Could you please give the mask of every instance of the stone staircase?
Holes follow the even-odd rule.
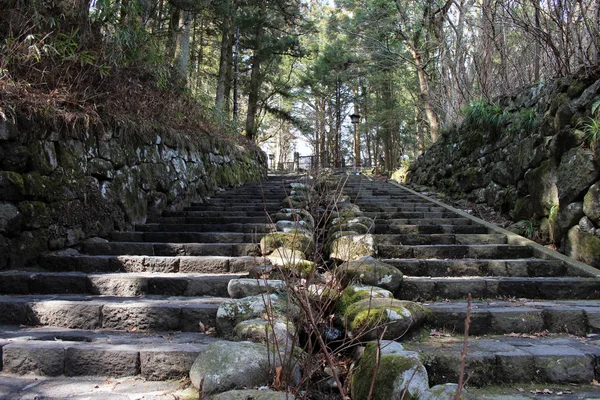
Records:
[[[2,374],[32,374],[44,376],[139,376],[152,380],[186,377],[193,362],[203,347],[215,340],[212,333],[219,304],[228,297],[227,286],[231,279],[245,276],[250,269],[262,262],[258,242],[273,226],[268,215],[279,210],[286,195],[285,185],[293,178],[274,177],[260,184],[250,184],[220,193],[203,203],[192,205],[179,212],[165,212],[162,216],[149,218],[146,224],[136,226],[134,232],[114,232],[108,240],[97,239],[81,244],[79,251],[71,249],[45,256],[38,267],[20,271],[8,271],[0,274],[0,349],[2,357]]]
[[[372,181],[360,176],[350,176],[344,190],[365,215],[376,222],[371,228],[378,258],[404,272],[404,281],[394,296],[399,299],[420,301],[430,312],[428,324],[431,334],[404,342],[405,348],[421,352],[429,373],[431,385],[458,381],[468,294],[473,296],[470,322],[466,370],[470,385],[501,385],[511,383],[542,383],[546,384],[589,383],[600,376],[600,271],[559,254],[530,241],[424,196],[398,184]]]

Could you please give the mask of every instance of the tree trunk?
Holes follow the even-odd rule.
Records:
[[[222,111],[224,109],[225,95],[227,83],[227,77],[230,63],[231,63],[232,50],[231,45],[233,33],[232,32],[232,15],[225,15],[221,27],[221,38],[220,59],[216,95],[215,108]]]
[[[256,117],[258,110],[258,105],[261,77],[260,69],[261,63],[261,50],[263,35],[264,34],[262,21],[256,25],[256,48],[252,59],[248,101],[248,106],[246,122],[246,135],[249,140],[254,140],[256,135]]]
[[[179,73],[184,82],[187,80],[187,68],[189,63],[191,23],[191,13],[188,11],[181,11],[180,13],[179,26],[177,38],[177,44],[175,54],[175,58]]]
[[[430,90],[428,78],[425,72],[420,53],[413,47],[410,47],[409,49],[413,57],[419,82],[419,96],[420,102],[425,112],[429,127],[432,143],[437,142],[439,134],[439,120],[437,115],[434,110],[430,97]]]

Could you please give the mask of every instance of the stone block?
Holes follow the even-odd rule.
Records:
[[[106,329],[123,330],[128,331],[133,329],[140,330],[166,331],[173,330],[178,330],[180,325],[181,310],[179,306],[166,304],[149,304],[141,302],[132,302],[134,303],[112,304],[108,304],[103,307],[102,314],[102,328]]]
[[[498,381],[510,383],[515,382],[529,382],[533,380],[535,375],[534,362],[534,357],[530,354],[518,349],[513,349],[515,350],[495,353],[498,375]]]
[[[541,332],[545,329],[543,314],[542,310],[532,308],[518,307],[511,307],[513,308],[502,309],[498,308],[490,310],[491,320],[491,328],[494,333],[528,333]]]
[[[137,276],[126,276],[104,275],[90,275],[88,279],[93,294],[113,296],[136,297],[148,293],[148,280],[145,278]]]
[[[16,342],[8,344],[2,347],[2,360],[3,372],[18,374],[32,374],[50,376],[56,376],[64,374],[65,346],[62,342],[51,342],[29,341],[27,342]]]
[[[567,333],[573,335],[584,336],[587,332],[586,316],[584,311],[565,307],[563,308],[548,308],[544,310],[545,325],[550,332],[557,333]]]
[[[31,302],[28,311],[28,319],[31,324],[38,325],[46,325],[63,327],[77,329],[100,329],[102,320],[101,311],[102,306],[98,304],[90,304],[87,302],[63,301],[50,301]]]
[[[134,346],[124,345],[78,344],[71,347],[67,347],[65,354],[65,376],[80,376],[97,375],[113,377],[117,377],[132,376],[140,374],[140,360],[138,351]]]
[[[558,383],[589,383],[594,377],[594,372],[593,357],[573,348],[563,345],[537,345],[522,349],[534,356],[534,363],[537,375],[537,379],[547,382]]]
[[[193,345],[175,345],[177,346],[161,347],[149,349],[144,349],[140,351],[140,363],[141,375],[146,379],[155,381],[182,378],[187,377],[191,367],[200,353],[203,346]]]

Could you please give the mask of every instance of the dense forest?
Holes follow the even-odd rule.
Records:
[[[261,143],[270,141],[278,162],[286,161],[295,136],[306,136],[321,164],[337,165],[353,160],[353,131],[348,116],[353,113],[362,116],[356,135],[364,165],[380,165],[390,172],[406,157],[412,157],[437,139],[444,128],[461,119],[467,106],[492,105],[496,96],[530,84],[577,72],[579,68],[600,62],[600,3],[594,0],[415,0],[339,0],[335,2],[288,0],[225,0],[203,1],[181,0],[11,0],[0,4],[0,110],[5,114],[19,108],[59,115],[74,123],[93,120],[121,123],[166,124],[178,129],[219,132]]]

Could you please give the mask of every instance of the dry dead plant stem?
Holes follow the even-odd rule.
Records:
[[[460,400],[461,396],[462,389],[465,383],[464,378],[466,366],[466,361],[468,349],[468,336],[470,324],[470,320],[471,308],[472,296],[469,292],[467,299],[467,307],[465,321],[464,337],[463,344],[463,348],[461,354],[461,362],[460,366],[458,386],[457,391],[455,396],[455,400]]]

